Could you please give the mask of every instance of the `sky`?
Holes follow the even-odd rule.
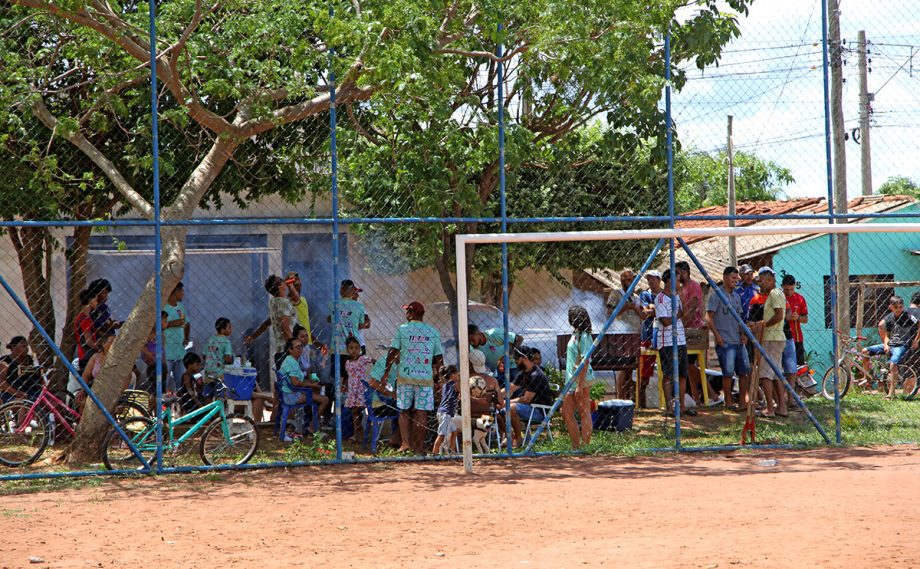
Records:
[[[725,149],[727,115],[734,115],[734,147],[775,162],[790,169],[796,182],[785,189],[789,197],[823,197],[827,195],[822,56],[822,0],[756,0],[748,17],[739,19],[742,36],[728,45],[718,67],[711,67],[702,72],[689,64],[687,85],[672,97],[672,111],[683,146],[703,151],[717,151]],[[844,92],[843,111],[847,130],[858,127],[858,103],[857,32],[865,29],[869,45],[868,92],[876,93],[871,120],[872,179],[874,191],[890,177],[905,176],[920,182],[920,162],[916,158],[916,136],[920,130],[920,18],[916,15],[920,4],[917,0],[841,0],[841,36],[845,41]],[[853,138],[846,143],[848,195],[852,198],[861,195],[860,147]]]

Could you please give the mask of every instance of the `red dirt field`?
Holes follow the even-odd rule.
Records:
[[[920,449],[904,446],[891,448],[761,452],[729,455],[661,455],[637,458],[592,457],[476,462],[476,475],[463,475],[459,463],[361,465],[236,473],[165,476],[154,479],[111,479],[80,488],[0,495],[0,568],[166,567],[199,568],[230,567],[572,568],[577,567],[655,568],[798,567],[858,568],[919,567]],[[775,467],[761,462],[776,458]]]

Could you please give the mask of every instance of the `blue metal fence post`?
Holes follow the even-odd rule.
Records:
[[[154,211],[154,245],[155,315],[155,330],[157,346],[155,357],[156,412],[158,420],[156,422],[156,473],[161,473],[163,467],[162,462],[163,441],[162,432],[162,422],[159,418],[162,407],[162,374],[163,368],[162,353],[163,339],[162,320],[159,316],[162,310],[162,288],[160,267],[162,251],[160,191],[159,178],[158,104],[157,91],[156,2],[149,2],[149,29],[151,84],[152,171]]]
[[[670,278],[669,287],[671,299],[671,314],[672,380],[675,405],[675,448],[681,450],[681,411],[682,403],[679,392],[679,358],[677,346],[677,328],[675,324],[678,312],[677,303],[675,257],[675,248],[674,239],[669,239],[669,258]],[[666,139],[668,202],[670,228],[674,228],[676,224],[676,216],[673,171],[673,139],[671,97],[671,34],[668,28],[665,38],[665,83]]]
[[[496,52],[499,61],[497,66],[498,140],[499,179],[501,228],[502,233],[507,233],[507,206],[505,164],[505,142],[504,83],[503,43],[500,37]],[[503,350],[505,395],[505,411],[506,433],[511,433],[511,403],[509,320],[509,274],[508,247],[507,243],[501,243],[502,272],[502,303],[503,325]],[[506,451],[508,455],[513,456],[512,437],[506,435]],[[499,36],[502,32],[503,27],[499,22],[498,27]],[[457,307],[464,310],[468,307]]]
[[[822,0],[822,49],[825,137],[826,167],[826,177],[828,201],[828,223],[836,223],[833,179],[830,104],[829,68],[828,23],[827,0]],[[842,441],[841,422],[841,412],[838,380],[839,376],[836,365],[838,350],[838,327],[836,309],[838,300],[836,293],[836,244],[834,235],[828,235],[829,243],[829,292],[832,338],[834,398],[835,430],[835,442],[840,445]]]
[[[333,298],[333,332],[331,336],[333,342],[334,390],[334,407],[336,446],[336,460],[342,460],[343,452],[342,446],[341,387],[341,360],[336,336],[340,320],[339,305],[340,296],[338,287],[340,246],[339,239],[339,199],[337,171],[338,167],[337,154],[337,131],[336,98],[334,59],[334,50],[330,48],[329,53],[330,123],[331,181],[332,203],[332,214]],[[330,2],[329,14],[334,17],[334,8]]]

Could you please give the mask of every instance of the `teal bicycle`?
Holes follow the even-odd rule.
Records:
[[[163,397],[163,407],[158,419],[163,427],[163,455],[172,462],[177,458],[183,445],[203,429],[198,446],[199,454],[205,465],[235,465],[247,463],[257,451],[259,436],[253,420],[241,414],[226,415],[222,398],[174,419],[173,408],[177,406],[178,396]],[[120,425],[148,463],[154,464],[156,455],[156,422],[146,417],[135,416],[124,420]],[[132,469],[138,466],[138,461],[125,441],[113,430],[106,435],[103,446],[103,463],[108,470]]]

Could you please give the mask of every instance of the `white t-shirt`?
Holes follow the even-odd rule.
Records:
[[[672,317],[672,301],[671,297],[661,292],[656,296],[655,303],[655,308],[656,320],[664,317],[672,319],[672,325],[676,320],[677,332],[677,346],[686,345],[686,337],[683,323],[680,319]],[[659,329],[657,346],[662,347],[668,347],[672,345],[672,327],[664,325],[658,320]],[[679,312],[682,305],[680,298],[676,297],[676,305]]]

